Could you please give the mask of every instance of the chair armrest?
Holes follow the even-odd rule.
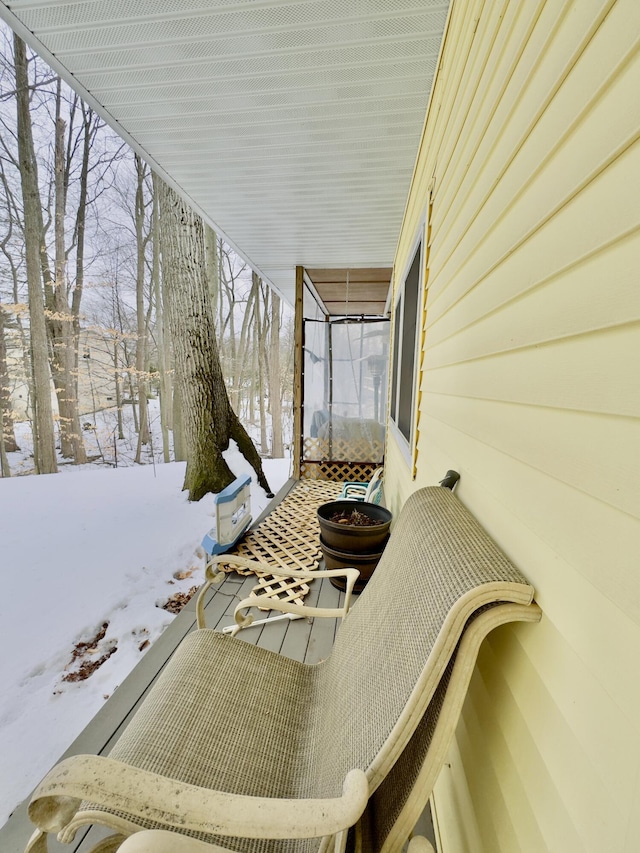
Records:
[[[134,818],[157,822],[182,831],[189,830],[209,834],[251,838],[312,838],[333,835],[353,825],[364,811],[368,797],[368,783],[364,772],[356,769],[350,771],[344,779],[342,797],[326,799],[282,799],[253,797],[216,791],[184,783],[101,756],[78,755],[64,760],[54,767],[36,789],[29,806],[29,817],[40,829],[47,832],[64,832],[64,838],[70,840],[84,820],[74,825],[74,817],[83,799],[104,809],[121,811]]]
[[[314,618],[319,617],[344,619],[348,614],[351,604],[351,598],[354,586],[359,576],[359,570],[352,568],[316,571],[309,574],[311,579],[315,577],[346,577],[345,595],[342,608],[322,608],[276,599],[266,595],[251,595],[240,602],[234,610],[234,618],[236,625],[232,633],[234,636],[240,629],[249,627],[253,623],[254,617],[249,614],[243,617],[241,611],[248,608],[255,607],[262,609],[275,610],[300,617]]]
[[[355,583],[359,576],[359,571],[351,568],[327,570],[291,569],[233,555],[218,555],[208,562],[205,575],[206,581],[200,590],[196,602],[197,624],[199,628],[206,628],[206,619],[204,611],[204,601],[206,593],[213,584],[221,583],[225,576],[225,572],[215,570],[218,564],[235,565],[258,572],[284,578],[297,578],[307,580],[325,577],[346,577],[345,599],[343,608],[319,613],[322,608],[305,608],[310,611],[319,611],[312,613],[303,612],[304,605],[294,605],[295,610],[282,610],[282,612],[290,612],[298,615],[321,616],[344,618],[349,610],[351,597]],[[276,600],[265,597],[250,596],[251,599],[260,598],[260,605],[252,600],[250,604],[246,604],[247,598],[236,607],[236,614],[241,607],[259,606],[263,608],[267,602],[270,609],[282,609],[274,606]],[[246,627],[251,622],[240,624],[236,618],[239,627]]]
[[[344,484],[342,494],[343,499],[349,499],[353,497],[363,499],[366,494],[369,485],[365,483],[353,483],[349,482]]]

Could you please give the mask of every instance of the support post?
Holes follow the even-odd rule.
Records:
[[[303,450],[303,421],[302,417],[303,403],[304,368],[303,345],[303,293],[304,283],[302,266],[296,266],[295,300],[294,341],[294,379],[293,442],[293,476],[296,480],[300,479]]]

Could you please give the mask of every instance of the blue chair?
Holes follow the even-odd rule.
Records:
[[[379,505],[381,502],[383,490],[383,468],[381,467],[374,471],[371,481],[367,484],[358,482],[348,482],[344,484],[341,496],[342,499],[373,503]]]

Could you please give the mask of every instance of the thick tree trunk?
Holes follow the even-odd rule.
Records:
[[[66,122],[60,117],[61,97],[61,83],[59,79],[56,100],[55,153],[55,207],[54,224],[55,246],[55,279],[50,290],[50,302],[48,316],[48,326],[52,347],[52,372],[58,401],[61,456],[65,458],[73,458],[76,464],[85,464],[87,459],[81,432],[78,408],[76,373],[77,350],[74,329],[74,319],[69,305],[66,275],[65,224],[68,173],[65,162],[65,144]],[[45,254],[43,225],[41,256]]]
[[[175,380],[173,384],[172,405],[173,439],[174,461],[187,461],[187,453],[185,441],[183,417],[182,416],[182,403],[179,383]]]
[[[220,267],[218,257],[218,244],[217,235],[209,225],[205,223],[204,228],[205,254],[205,260],[207,279],[211,297],[211,301],[215,323],[217,316],[217,307],[219,299],[220,282],[219,277]]]
[[[43,219],[38,184],[37,170],[30,117],[26,47],[21,38],[14,36],[18,142],[20,171],[24,212],[25,262],[27,275],[30,324],[30,349],[34,392],[32,404],[33,416],[34,460],[37,473],[57,473],[47,338],[40,263],[40,242],[42,231],[38,224]]]
[[[262,293],[261,278],[253,271],[252,281],[256,291],[255,314],[255,333],[254,346],[257,358],[257,373],[254,377],[257,382],[257,392],[259,407],[259,417],[261,452],[266,456],[268,452],[265,396],[266,386],[264,369],[265,361],[265,328],[262,321],[260,307]],[[255,399],[256,384],[252,383],[251,397]],[[266,320],[266,304],[265,306],[265,322]]]
[[[270,401],[272,432],[272,458],[280,458],[284,455],[282,427],[282,416],[280,350],[280,297],[273,291],[271,299],[271,321],[269,354],[270,390]]]
[[[159,382],[160,420],[163,451],[163,462],[170,463],[169,425],[171,421],[169,414],[171,397],[169,379],[168,360],[166,350],[164,322],[163,300],[160,279],[160,236],[159,209],[157,189],[157,180],[155,173],[152,175],[153,193],[152,236],[153,242],[152,267],[151,277],[156,306],[156,340]]]
[[[213,310],[204,265],[204,243],[202,222],[170,187],[159,181],[163,261],[163,274],[168,300],[168,311],[175,356],[176,384],[179,388],[187,459],[187,467],[183,489],[189,490],[189,499],[196,502],[209,492],[218,493],[233,481],[234,475],[221,453],[228,448],[230,437],[239,436],[239,446],[253,466],[263,488],[270,492],[258,455],[234,416],[227,394],[219,359]]]

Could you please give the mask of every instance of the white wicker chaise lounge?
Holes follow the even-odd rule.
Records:
[[[126,837],[141,830],[169,830],[191,836],[198,844],[175,837],[175,850],[228,850],[243,853],[300,853],[335,850],[398,851],[427,801],[456,724],[481,641],[492,628],[507,621],[539,621],[532,588],[453,493],[444,487],[431,487],[414,492],[400,512],[387,547],[373,577],[339,629],[331,655],[318,665],[305,665],[205,628],[192,632],[182,642],[108,756],[75,756],[58,764],[36,789],[28,813],[37,827],[27,847],[29,853],[45,853],[47,833],[55,832],[61,841],[70,841],[81,827],[98,823],[116,833],[96,848],[101,853],[117,850]],[[135,843],[165,844],[166,835],[149,834]]]

